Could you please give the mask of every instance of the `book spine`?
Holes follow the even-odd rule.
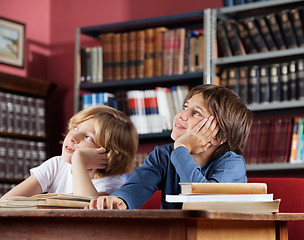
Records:
[[[29,130],[30,126],[29,122],[30,122],[30,109],[27,97],[22,96],[20,97],[22,109],[22,134],[29,134]]]
[[[162,76],[163,72],[163,40],[164,32],[168,31],[168,29],[164,27],[157,27],[159,28],[155,28],[154,39],[154,76],[158,77]]]
[[[0,91],[0,132],[2,132],[6,131],[7,127],[7,109],[6,98],[5,93]]]
[[[13,132],[14,128],[14,114],[13,99],[13,95],[10,93],[5,93],[5,101],[7,105],[7,106],[6,120],[7,132]]]
[[[46,126],[45,121],[46,117],[45,110],[45,100],[40,98],[36,98],[38,99],[35,99],[36,105],[36,128],[37,136],[46,136],[45,129]]]
[[[189,63],[189,72],[196,72],[196,68],[198,61],[198,48],[199,50],[198,43],[198,39],[199,33],[197,31],[193,30],[191,33],[190,42],[190,46]]]
[[[218,21],[217,26],[217,39],[219,47],[224,58],[225,57],[232,56],[232,51],[228,41],[227,35],[224,26],[224,22],[222,21]]]
[[[271,102],[281,101],[280,91],[281,87],[280,86],[280,65],[278,64],[271,64],[270,69],[270,98]]]
[[[97,63],[98,59],[98,54],[97,47],[92,47],[91,50],[90,55],[91,53],[91,74],[92,78],[91,82],[93,83],[97,83],[98,76],[97,67],[98,61]]]
[[[112,33],[105,33],[107,34],[102,34],[100,35],[101,45],[103,49],[103,77],[104,81],[112,81],[113,79],[113,40],[114,34]]]
[[[234,21],[230,20],[231,21],[225,21],[224,24],[227,36],[233,55],[244,55],[245,53],[245,51],[242,43],[238,35],[237,29],[236,29]]]
[[[163,52],[163,75],[168,76],[173,74],[173,64],[174,46],[174,30],[168,30],[168,31],[164,33]]]
[[[220,77],[221,75],[220,80],[220,85],[224,87],[228,88],[228,70],[229,69],[225,68],[221,70]]]
[[[294,120],[293,132],[292,136],[291,149],[289,161],[291,163],[295,163],[296,161],[297,146],[298,138],[298,131],[300,120],[299,116],[298,118],[297,116]]]
[[[270,91],[269,74],[269,67],[266,65],[262,65],[264,66],[260,66],[260,97],[261,103],[271,102],[270,101]]]
[[[260,33],[258,28],[255,22],[253,17],[251,17],[249,18],[244,20],[243,22],[245,26],[246,26],[249,33],[252,38],[253,41],[255,45],[259,52],[267,52],[268,50],[268,49],[264,40],[262,37],[261,33]]]
[[[0,137],[0,176],[1,178],[5,178],[6,174],[6,156],[7,148],[6,143],[7,139],[3,137]]]
[[[240,67],[239,70],[240,79],[239,80],[239,95],[242,99],[245,104],[249,103],[248,102],[248,67],[244,66],[245,67]]]
[[[124,80],[128,79],[128,33],[124,32],[126,33],[122,33],[121,38],[121,79]]]
[[[145,42],[145,31],[141,30],[143,31],[138,31],[134,34],[136,34],[136,50],[135,48],[136,54],[135,64],[136,68],[136,78],[144,78],[145,74],[145,63],[147,69],[147,61],[150,61],[145,59],[145,47],[146,49]]]
[[[128,33],[128,50],[129,48],[128,55],[128,77],[129,79],[140,78],[136,73],[137,69],[136,70],[138,63],[136,60],[137,58],[137,35],[136,37],[137,33],[134,31]]]
[[[303,100],[304,100],[304,59],[298,59],[297,62],[297,73],[296,71],[297,78],[298,94],[298,99]]]
[[[293,27],[297,42],[297,44],[299,47],[303,47],[304,45],[304,35],[303,24],[299,12],[298,8],[295,8],[290,10],[290,19]]]
[[[248,87],[248,102],[251,103],[258,103],[260,102],[259,89],[259,70],[258,66],[251,66],[249,69]]]
[[[150,29],[145,29],[144,32],[145,38],[144,36],[145,42],[145,51],[144,70],[144,76],[145,78],[149,78],[154,76],[154,29],[152,28],[148,28]]]
[[[90,83],[92,82],[92,53],[91,55],[92,48],[88,47],[86,49],[85,47],[86,55],[86,78],[85,82]]]
[[[87,65],[86,67],[87,63],[86,50],[85,48],[81,48],[80,51],[80,67],[81,71],[80,76],[80,82],[82,83],[86,82],[87,74],[87,70],[86,72]]]
[[[232,91],[238,95],[239,95],[239,73],[237,68],[229,68],[228,73],[228,88],[232,90]]]
[[[282,34],[278,23],[276,17],[274,13],[271,13],[267,15],[266,14],[265,19],[270,29],[274,40],[276,44],[277,48],[281,50],[286,49],[286,46],[283,39],[283,35]]]
[[[113,35],[113,80],[116,81],[120,81],[121,79],[121,68],[122,70],[121,63],[121,33],[117,33]]]
[[[266,23],[266,20],[262,17],[258,17],[260,18],[256,18],[256,20],[258,24],[260,30],[262,34],[263,38],[264,39],[269,51],[273,51],[277,50],[277,48],[271,34],[269,29]]]
[[[282,29],[283,36],[286,44],[287,46],[287,48],[293,48],[297,47],[297,44],[295,34],[293,30],[293,28],[289,19],[288,12],[288,10],[283,10],[278,13],[279,23]]]
[[[198,43],[199,47],[198,52],[198,64],[196,70],[198,72],[203,72],[204,70],[204,55],[205,51],[204,46],[204,35],[202,34],[201,33],[198,37]]]
[[[289,94],[289,87],[290,85],[288,76],[288,63],[282,63],[280,66],[280,73],[281,91],[281,101],[286,101],[290,99]]]
[[[6,150],[7,148],[6,155],[6,172],[5,177],[8,178],[14,178],[15,159],[15,150],[14,143],[13,139],[9,139],[9,137],[6,142]]]
[[[247,54],[254,53],[258,52],[254,44],[253,43],[248,31],[244,26],[242,23],[238,22],[237,21],[237,25],[240,38],[243,44],[245,50]]]
[[[288,94],[290,98],[290,100],[296,100],[297,98],[297,80],[296,65],[296,61],[290,61],[288,64],[288,75],[289,83]]]
[[[174,47],[173,66],[173,73],[174,75],[179,74],[183,74],[184,72],[184,55],[185,39],[185,35],[186,33],[185,28],[179,28],[174,30]]]
[[[98,47],[97,48],[97,82],[99,83],[103,82],[103,51],[101,46],[100,46]]]

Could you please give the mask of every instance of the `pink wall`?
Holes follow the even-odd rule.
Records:
[[[51,122],[51,138],[55,144],[52,149],[52,154],[60,154],[60,147],[59,140],[68,120],[73,114],[74,59],[74,53],[75,29],[78,27],[103,24],[161,16],[201,10],[207,8],[214,8],[222,6],[222,0],[205,1],[203,0],[177,0],[173,1],[157,0],[152,1],[134,0],[53,0],[1,0],[0,16],[9,18],[26,23],[27,29],[27,52],[25,69],[21,69],[0,65],[0,71],[25,76],[39,77],[55,83],[57,87],[51,98],[52,105],[49,110],[52,115]]]

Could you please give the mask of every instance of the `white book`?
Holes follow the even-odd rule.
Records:
[[[269,201],[273,201],[273,194],[190,194],[186,195],[166,195],[166,201],[169,202],[173,203],[184,202],[249,202],[264,201],[262,202]]]

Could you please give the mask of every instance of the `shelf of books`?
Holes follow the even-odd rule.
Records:
[[[7,191],[15,184],[28,177],[30,168],[38,165],[47,158],[47,154],[46,111],[46,103],[48,95],[54,86],[50,83],[39,79],[27,78],[16,76],[4,73],[0,73],[0,195]]]
[[[215,20],[211,22],[214,31],[212,44],[217,42],[218,56],[210,59],[214,76],[220,76],[218,83],[231,89],[238,94],[253,112],[255,117],[249,140],[245,149],[245,157],[248,167],[248,171],[281,170],[304,169],[303,140],[304,93],[304,12],[303,1],[299,0],[277,0],[273,1],[256,2],[217,9],[213,10],[212,15]]]
[[[183,100],[190,87],[204,82],[205,56],[204,22],[205,18],[204,10],[195,12],[110,24],[80,28],[76,29],[75,93],[74,106],[75,112],[90,105],[101,104],[109,105],[125,112],[133,121],[137,129],[141,141],[169,139],[173,116],[182,108]]]

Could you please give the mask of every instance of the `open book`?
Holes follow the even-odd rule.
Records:
[[[83,208],[88,205],[91,199],[96,197],[90,197],[71,194],[55,193],[48,193],[46,194],[40,194],[29,197],[15,196],[17,197],[11,197],[7,199],[3,202],[0,202],[0,208],[8,208],[23,209],[32,208],[36,209],[53,208]]]

